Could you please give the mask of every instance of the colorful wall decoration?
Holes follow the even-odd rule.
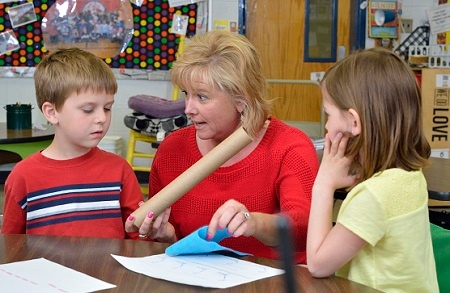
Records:
[[[178,7],[170,7],[168,0],[145,0],[140,7],[132,4],[133,12],[134,32],[132,38],[127,47],[120,55],[112,58],[105,58],[105,62],[113,68],[156,70],[168,70],[174,60],[180,37],[169,32],[174,14],[180,14],[189,16],[186,36],[195,35],[197,3]],[[15,67],[35,67],[48,51],[45,47],[41,27],[41,22],[46,13],[55,2],[55,0],[37,0],[31,1],[34,5],[37,21],[13,28],[7,11],[12,7],[26,3],[26,1],[5,3],[0,4],[0,33],[11,29],[19,42],[19,49],[0,55],[0,66]],[[101,0],[79,0],[84,5]]]

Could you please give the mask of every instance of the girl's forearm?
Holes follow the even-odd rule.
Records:
[[[327,260],[322,258],[321,255],[325,255],[321,249],[322,245],[327,237],[333,226],[332,220],[334,200],[334,190],[314,186],[312,194],[312,201],[308,226],[307,243],[307,256],[308,268],[314,274],[316,271],[319,275],[323,266],[326,266]]]

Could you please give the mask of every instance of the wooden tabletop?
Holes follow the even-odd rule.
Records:
[[[45,125],[46,130],[29,129],[13,130],[7,129],[7,126],[5,122],[0,122],[0,144],[9,144],[35,142],[40,141],[51,140],[54,135],[54,129],[52,125]]]
[[[128,270],[115,260],[110,254],[133,257],[142,257],[155,254],[163,253],[168,244],[149,242],[145,241],[95,238],[47,236],[35,235],[6,235],[0,234],[0,264],[39,258],[44,258],[86,274],[117,286],[117,287],[107,292],[219,292],[283,292],[284,280],[284,275],[272,277],[226,289],[211,289],[174,283],[145,276]],[[376,290],[342,278],[334,277],[319,279],[313,278],[305,267],[296,266],[294,270],[298,292],[380,292]],[[273,267],[281,268],[281,262],[261,258],[249,257],[246,260]]]

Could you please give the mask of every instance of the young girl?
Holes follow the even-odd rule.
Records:
[[[438,287],[430,232],[427,185],[422,171],[430,154],[430,147],[423,134],[420,90],[414,75],[408,65],[392,52],[379,48],[374,48],[352,54],[332,67],[325,75],[322,84],[325,111],[327,115],[325,147],[321,165],[313,189],[307,241],[307,261],[310,272],[316,277],[324,277],[334,274],[386,292],[438,292]],[[332,222],[333,198],[335,189],[348,188],[349,192],[340,209],[335,227]]]

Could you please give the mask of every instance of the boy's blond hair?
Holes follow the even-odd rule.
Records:
[[[70,48],[66,49],[59,49],[46,56],[38,65],[34,74],[35,90],[38,107],[42,110],[43,103],[48,102],[54,105],[56,110],[60,110],[67,98],[73,93],[82,93],[90,90],[96,93],[116,94],[118,86],[116,79],[112,71],[109,67],[102,59],[91,53],[77,48]]]

